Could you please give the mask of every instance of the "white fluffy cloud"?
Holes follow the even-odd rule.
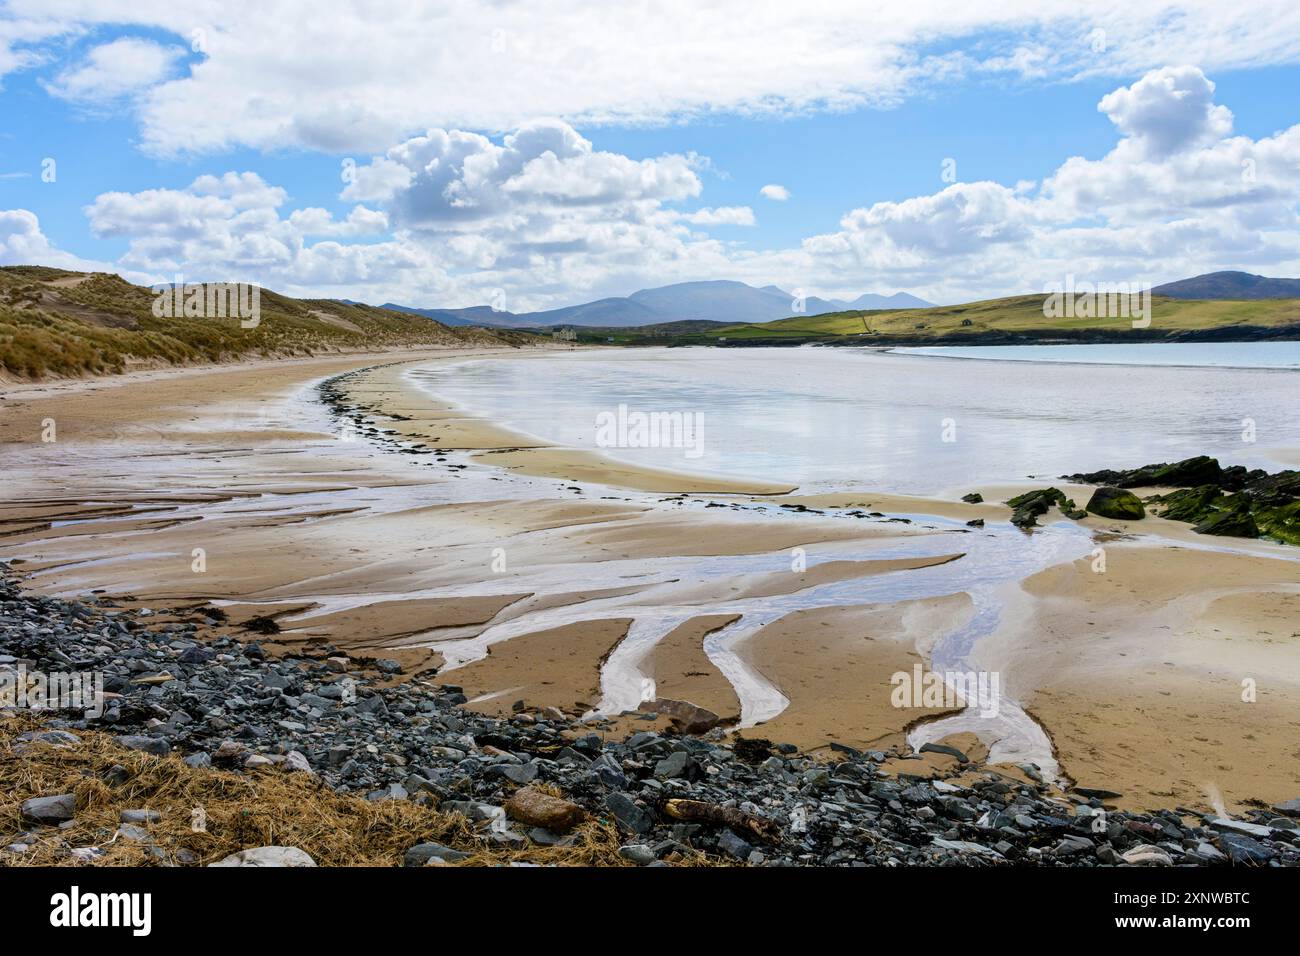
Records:
[[[696,225],[707,226],[723,225],[752,226],[756,224],[756,219],[752,209],[746,206],[728,207],[703,208],[691,213],[682,215],[682,220]]]
[[[364,283],[414,264],[429,265],[391,241],[372,245],[346,245],[332,240],[309,244],[307,236],[349,238],[387,233],[389,224],[385,213],[355,205],[344,220],[336,220],[328,210],[310,206],[282,217],[278,209],[288,201],[285,189],[266,183],[258,174],[229,172],[221,176],[203,175],[185,189],[156,189],[133,193],[111,192],[99,195],[85,210],[94,236],[129,240],[128,248],[118,264],[133,273],[162,279],[182,270],[193,277],[256,281],[300,289],[343,282]]]
[[[112,192],[101,194],[86,210],[92,233],[99,237],[153,237],[177,240],[210,240],[214,223],[245,224],[255,227],[271,217],[279,219],[274,210],[287,199],[284,189],[266,184],[256,173],[231,173],[218,177],[210,175],[199,176],[187,190],[157,189],[134,193]]]
[[[377,203],[387,214],[399,240],[437,262],[469,296],[507,285],[515,292],[514,308],[554,305],[575,294],[627,291],[618,286],[637,270],[653,270],[657,263],[687,262],[693,257],[716,257],[717,245],[705,235],[692,232],[691,226],[753,225],[753,211],[746,206],[680,210],[677,204],[696,198],[704,188],[696,169],[704,164],[695,156],[673,154],[641,160],[597,149],[566,122],[554,119],[529,121],[496,141],[479,134],[458,130],[433,129],[399,143],[368,162],[347,167],[341,199]]]
[[[76,25],[65,20],[53,18],[33,9],[29,15],[21,15],[9,10],[10,16],[0,16],[0,90],[7,74],[39,66],[51,58],[45,51],[42,46],[51,39],[77,33]]]
[[[1070,274],[1093,280],[1143,280],[1155,283],[1220,268],[1252,268],[1284,275],[1300,272],[1300,125],[1258,140],[1232,135],[1232,113],[1212,100],[1214,84],[1196,67],[1159,68],[1104,97],[1099,106],[1122,134],[1113,149],[1097,161],[1072,156],[1041,184],[957,183],[938,193],[854,210],[843,218],[839,232],[807,238],[795,260],[830,291],[855,287],[847,277],[864,272],[883,278],[881,286],[909,288],[940,302],[1039,289]]]
[[[1023,241],[1031,235],[1027,224],[1030,206],[1007,187],[986,181],[968,184],[955,184],[934,195],[913,198],[900,202],[880,202],[869,208],[853,210],[841,221],[847,234],[857,237],[870,236],[883,242],[887,248],[930,256],[960,255],[977,253],[992,246]]]
[[[0,265],[41,265],[74,270],[97,271],[111,271],[112,267],[107,264],[84,259],[58,249],[42,232],[37,214],[25,209],[0,210]]]
[[[759,193],[762,197],[770,200],[782,202],[787,201],[790,197],[790,191],[785,187],[778,184],[767,184],[760,188]]]
[[[689,156],[673,155],[637,161],[620,154],[598,151],[568,124],[558,120],[532,121],[505,136],[500,146],[480,134],[436,129],[397,145],[371,163],[355,169],[355,179],[343,190],[343,199],[379,199],[391,206],[397,225],[418,229],[485,228],[493,224],[518,223],[526,217],[547,214],[554,216],[585,209],[616,210],[628,204],[674,201],[696,196],[702,188]]]
[[[345,220],[335,220],[329,211],[318,207],[311,207],[294,211],[288,220],[302,235],[351,237],[380,234],[388,231],[388,216],[382,212],[359,205],[354,206]]]
[[[1190,145],[1212,142],[1226,136],[1232,129],[1233,117],[1228,108],[1213,103],[1214,84],[1195,66],[1179,66],[1152,71],[1132,86],[1116,90],[1102,99],[1098,106],[1128,138],[1127,144],[1145,158],[1161,159]]]
[[[92,48],[81,62],[67,66],[45,85],[46,90],[59,98],[93,104],[102,104],[126,95],[136,93],[162,81],[172,72],[183,51],[175,46],[165,46],[146,39],[125,37]]]
[[[752,208],[696,205],[705,195],[701,160],[686,154],[639,160],[600,150],[561,120],[532,121],[498,139],[460,130],[430,130],[352,168],[340,196],[351,208],[342,218],[316,206],[285,213],[287,192],[252,173],[201,176],[185,189],[102,194],[87,209],[91,229],[100,238],[128,240],[119,268],[166,277],[175,271],[257,281],[293,293],[448,306],[482,304],[503,288],[511,311],[551,307],[678,280],[729,277],[832,296],[904,289],[940,302],[1039,290],[1071,273],[1082,279],[1164,281],[1218,268],[1244,268],[1276,274],[1300,273],[1300,125],[1259,139],[1232,134],[1230,112],[1213,101],[1213,84],[1195,67],[1154,70],[1103,98],[1101,108],[1115,125],[1114,148],[1096,160],[1070,156],[1039,183],[956,182],[933,194],[876,203],[846,212],[836,231],[808,237],[792,248],[756,251],[708,235],[712,227],[753,224]]]
[[[308,0],[138,0],[128,5],[110,0],[2,0],[8,17],[0,19],[0,74],[58,56],[60,49],[44,40],[107,26],[172,34],[201,58],[181,75],[151,84],[139,95],[141,145],[155,154],[215,151],[234,146],[315,148],[337,153],[376,152],[422,128],[513,130],[537,116],[557,116],[575,124],[654,122],[707,113],[773,114],[893,104],[972,74],[1052,80],[1092,74],[1131,76],[1167,64],[1170,52],[1210,70],[1295,62],[1300,58],[1300,8],[1291,0],[1256,0],[1247,11],[1218,0],[1093,0],[1083,15],[1076,0],[1007,0],[979,5],[959,0],[892,6],[887,14],[848,0],[818,0],[802,5],[665,0],[649,10],[637,4],[594,5],[588,0],[531,0],[446,4],[435,9],[401,0],[322,4]]]

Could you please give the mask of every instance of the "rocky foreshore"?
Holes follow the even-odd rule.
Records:
[[[1211,535],[1267,539],[1300,546],[1300,471],[1286,470],[1271,474],[1261,469],[1250,470],[1240,465],[1222,467],[1217,459],[1202,455],[1172,463],[1156,463],[1129,470],[1105,470],[1063,476],[1066,480],[1102,486],[1094,496],[1094,502],[1104,498],[1104,507],[1098,508],[1090,501],[1086,511],[1107,517],[1141,519],[1145,512],[1142,502],[1127,492],[1128,507],[1114,510],[1115,500],[1132,488],[1173,488],[1178,490],[1147,496],[1144,503],[1161,517],[1192,524],[1194,532]]]
[[[472,861],[475,850],[570,846],[584,821],[603,821],[617,829],[617,863],[651,865],[712,861],[765,866],[816,865],[1295,865],[1300,863],[1300,801],[1252,810],[1245,819],[1223,819],[1184,808],[1141,814],[1109,808],[1114,793],[1015,780],[962,759],[939,780],[899,771],[900,755],[833,747],[828,760],[755,737],[683,736],[649,730],[614,739],[611,722],[518,705],[512,719],[489,718],[467,710],[461,689],[434,677],[402,675],[397,661],[347,658],[325,643],[278,657],[265,651],[254,633],[217,635],[221,612],[190,609],[188,620],[99,598],[83,603],[30,596],[0,562],[0,689],[12,695],[18,676],[99,672],[105,690],[102,714],[56,711],[23,734],[17,698],[0,702],[0,729],[19,760],[34,747],[75,747],[87,733],[111,733],[123,755],[181,755],[189,768],[215,768],[243,777],[303,774],[333,791],[369,801],[409,801],[466,818],[459,845],[413,839],[402,857],[406,866]],[[81,809],[74,793],[7,794],[0,808],[0,863],[21,863],[31,847],[74,822]],[[107,792],[122,792],[121,825],[111,839],[138,840],[161,866],[206,862],[150,842],[158,811],[131,805],[130,759],[105,772]],[[219,861],[224,865],[313,865],[300,847],[248,847]],[[103,849],[69,839],[58,845],[69,861],[95,862]]]

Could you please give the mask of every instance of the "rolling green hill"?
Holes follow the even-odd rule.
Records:
[[[919,309],[836,312],[787,318],[760,324],[734,324],[686,331],[671,338],[674,344],[762,345],[819,342],[834,344],[921,344],[1002,343],[1040,341],[1156,341],[1174,338],[1223,338],[1300,337],[1300,299],[1241,300],[1183,300],[1152,296],[1152,317],[1148,328],[1134,328],[1129,318],[1066,317],[1048,318],[1044,316],[1044,295],[1038,294]],[[637,329],[591,330],[593,340],[611,335],[615,341],[630,344],[662,341],[669,332],[662,326]],[[579,329],[579,340],[586,338]]]
[[[336,300],[295,299],[261,290],[261,320],[256,328],[241,328],[238,319],[160,318],[153,315],[154,292],[107,273],[89,274],[35,266],[0,267],[0,375],[24,379],[119,372],[132,368],[419,346],[516,346],[541,341],[532,333],[498,328],[452,327],[421,315]],[[1134,329],[1129,318],[1045,317],[1043,294],[925,308],[833,312],[744,325],[696,319],[630,328],[576,328],[578,343],[628,345],[794,345],[808,343],[860,345],[1007,344],[1034,342],[1110,342],[1202,339],[1245,340],[1274,337],[1300,339],[1300,299],[1192,300],[1154,296],[1150,327]]]
[[[136,367],[213,363],[253,357],[268,358],[407,347],[515,345],[538,341],[531,335],[513,331],[450,327],[424,317],[334,300],[298,300],[263,289],[260,294],[260,320],[255,328],[243,328],[237,318],[160,318],[153,315],[154,292],[107,273],[86,274],[42,267],[16,266],[0,268],[0,373],[22,379],[120,372]]]

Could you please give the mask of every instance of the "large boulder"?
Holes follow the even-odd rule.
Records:
[[[1146,515],[1142,501],[1130,491],[1115,487],[1103,486],[1094,492],[1086,507],[1088,513],[1102,517],[1123,520],[1140,520]]]
[[[1217,459],[1202,455],[1169,464],[1151,465],[1139,470],[1131,476],[1126,487],[1147,486],[1171,486],[1180,487],[1197,486],[1205,484],[1219,484],[1222,480],[1222,469]]]

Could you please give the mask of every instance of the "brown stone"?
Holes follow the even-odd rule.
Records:
[[[677,732],[685,734],[703,734],[719,724],[722,718],[714,712],[686,701],[661,698],[656,700],[642,703],[640,709],[647,712],[658,713],[668,718]]]
[[[582,808],[567,800],[552,796],[532,787],[525,787],[516,792],[505,804],[505,810],[511,818],[533,826],[542,827],[554,833],[561,834],[568,832],[582,820],[585,814]]]

